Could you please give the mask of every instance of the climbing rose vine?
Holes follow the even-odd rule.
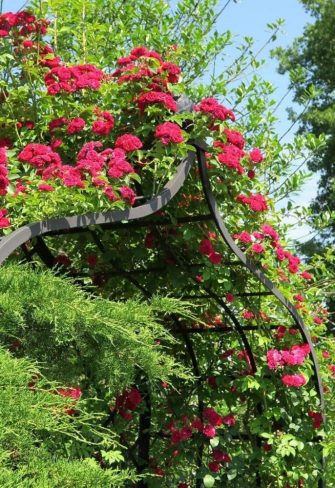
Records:
[[[181,69],[173,61],[144,46],[135,47],[124,57],[118,59],[115,68],[87,64],[67,65],[54,51],[47,34],[49,21],[36,18],[30,11],[0,14],[0,50],[3,67],[0,90],[0,229],[5,236],[24,224],[49,218],[128,208],[156,195],[173,176],[177,167],[194,148],[193,142],[200,139],[206,143],[206,163],[211,183],[222,214],[233,238],[249,259],[271,279],[300,314],[309,330],[324,372],[325,392],[331,391],[335,370],[332,357],[321,338],[326,329],[327,311],[315,292],[313,275],[288,246],[270,196],[263,193],[262,179],[269,164],[265,148],[254,147],[251,134],[242,134],[235,112],[212,97],[193,102],[191,110],[181,111]],[[149,296],[157,291],[189,296],[199,301],[199,322],[182,322],[182,329],[196,331],[191,342],[176,341],[174,354],[190,368],[194,368],[195,382],[151,385],[150,397],[138,384],[132,384],[115,398],[103,397],[110,428],[119,433],[126,452],[125,463],[150,476],[148,486],[217,486],[271,486],[285,487],[314,486],[320,472],[320,448],[313,438],[323,435],[323,422],[310,355],[312,347],[305,343],[287,311],[270,294],[260,293],[254,300],[251,292],[260,286],[253,276],[244,276],[211,222],[203,220],[186,227],[177,222],[180,217],[191,217],[208,212],[198,170],[195,165],[176,199],[154,217],[165,221],[155,227],[123,234],[121,246],[114,235],[96,250],[91,241],[80,240],[67,251],[65,245],[50,238],[55,252],[54,265],[75,277],[81,274],[103,296],[119,299],[134,296],[134,286],[121,279],[111,282],[109,273],[117,262],[140,269],[145,264],[164,270],[155,280],[144,277],[144,285]],[[131,445],[137,445],[138,423],[150,406],[151,413],[150,434],[152,451],[146,460],[136,460]],[[77,403],[91,394],[89,387],[80,385],[80,374],[76,383],[55,392],[70,399],[73,405],[63,413],[78,416]],[[248,332],[253,353],[243,343],[223,310],[228,305]],[[220,296],[224,307],[209,298],[200,300],[210,289]],[[186,258],[190,258],[191,266],[184,266]],[[114,250],[112,258],[104,248]],[[157,338],[157,349],[164,344]],[[196,350],[197,364],[191,349]],[[167,325],[174,331],[173,321]]]

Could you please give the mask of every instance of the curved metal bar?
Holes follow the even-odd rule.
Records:
[[[231,236],[223,221],[215,198],[213,194],[206,164],[205,152],[205,148],[203,144],[198,145],[194,142],[197,152],[197,156],[202,184],[206,200],[214,222],[223,239],[231,250],[244,265],[277,299],[286,309],[292,317],[304,340],[310,347],[310,356],[311,354],[317,392],[320,400],[320,408],[324,423],[325,421],[325,403],[319,364],[310,335],[302,319],[294,307],[282,294],[276,287],[254,264],[239,248]],[[325,461],[322,444],[320,450],[320,458],[322,469],[325,470]],[[326,484],[325,479],[319,478],[318,485],[319,488],[325,488]]]
[[[204,191],[207,202],[217,228],[226,243],[231,250],[239,259],[251,272],[278,300],[287,310],[293,319],[302,336],[306,343],[310,346],[314,372],[319,396],[321,408],[324,414],[324,396],[318,361],[310,335],[301,318],[294,307],[281,293],[275,286],[238,247],[231,236],[222,219],[220,213],[218,206],[212,191],[207,169],[205,155],[203,148],[196,146],[201,178]]]
[[[251,347],[248,339],[242,327],[235,314],[219,296],[206,287],[202,288],[223,308],[225,312],[229,317],[234,325],[235,329],[238,333],[244,346],[245,351],[247,354],[250,361],[250,365],[253,373],[257,372],[257,367],[255,358]]]
[[[251,347],[247,337],[242,327],[234,313],[224,301],[215,293],[207,287],[200,285],[202,289],[206,291],[207,295],[212,298],[222,307],[232,323],[235,329],[240,336],[243,345],[245,350],[248,355],[250,362],[251,368],[253,373],[257,371],[256,361]],[[191,271],[189,266],[184,262],[184,260],[171,251],[171,248],[167,246],[165,242],[162,238],[160,234],[156,231],[162,245],[180,267],[184,269],[195,283],[199,286],[199,284],[194,277]]]
[[[44,235],[51,231],[61,231],[67,229],[75,229],[85,227],[92,225],[99,225],[110,224],[116,222],[127,221],[139,219],[152,215],[167,205],[178,192],[183,185],[195,160],[196,155],[193,151],[189,151],[187,158],[178,166],[174,177],[168,182],[160,193],[144,204],[134,208],[130,208],[123,210],[119,210],[102,213],[92,213],[84,215],[55,218],[26,225],[14,231],[10,234],[0,239],[0,265],[19,247],[26,242],[34,237]]]

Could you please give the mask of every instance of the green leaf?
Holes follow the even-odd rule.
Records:
[[[219,437],[213,437],[215,438],[210,439],[210,445],[214,448],[218,446],[219,444]]]
[[[234,469],[230,471],[229,472],[227,476],[229,480],[232,480],[236,478],[237,474],[237,470],[235,469]]]
[[[203,479],[204,486],[205,488],[209,488],[213,487],[215,483],[215,479],[211,475],[207,474]]]

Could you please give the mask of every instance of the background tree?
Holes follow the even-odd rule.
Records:
[[[302,35],[295,40],[290,48],[277,50],[276,53],[280,60],[280,73],[289,72],[291,77],[290,89],[294,91],[294,100],[304,107],[300,117],[300,133],[311,132],[318,136],[323,133],[327,136],[326,144],[309,159],[308,165],[309,169],[320,174],[317,196],[311,206],[312,215],[310,221],[311,225],[318,232],[316,237],[303,246],[303,251],[309,255],[321,250],[326,245],[335,241],[335,225],[334,221],[335,201],[334,179],[335,173],[335,67],[334,63],[335,49],[335,10],[333,0],[301,0],[301,2],[314,19],[313,23],[307,24]],[[298,115],[291,111],[292,119],[297,120]]]

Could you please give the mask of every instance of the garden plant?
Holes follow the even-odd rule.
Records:
[[[275,200],[292,182],[280,184],[281,171],[287,176],[286,158],[295,150],[307,151],[321,144],[322,138],[299,139],[288,147],[282,146],[263,120],[255,115],[250,126],[239,122],[239,114],[213,96],[202,96],[183,82],[179,47],[171,44],[163,53],[144,46],[131,46],[113,65],[87,62],[89,48],[85,36],[82,60],[68,48],[68,59],[59,55],[55,21],[39,17],[33,10],[0,14],[0,229],[0,257],[9,259],[0,268],[1,397],[0,478],[2,486],[17,487],[99,486],[178,487],[321,487],[327,472],[324,454],[332,458],[333,444],[324,424],[323,396],[331,425],[335,370],[334,345],[326,335],[327,313],[318,279],[324,264],[316,262],[313,271],[289,248],[281,213],[275,210]],[[90,216],[83,225],[27,240],[7,257],[6,246],[14,234],[26,224],[65,217],[129,212],[156,200],[159,194],[186,166],[183,183],[174,197],[166,199],[158,210],[134,222],[106,220],[105,225],[95,225]],[[225,242],[210,212],[206,180],[230,236]],[[280,186],[270,195],[269,183]],[[323,384],[317,382],[320,367]],[[241,251],[247,261],[238,260]]]

